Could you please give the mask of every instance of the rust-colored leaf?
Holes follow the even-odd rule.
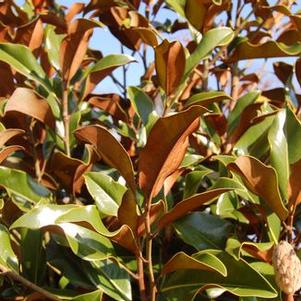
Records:
[[[83,174],[86,172],[91,170],[93,164],[96,160],[95,156],[93,155],[92,150],[88,148],[89,153],[89,157],[88,164],[78,159],[68,157],[64,153],[60,152],[55,152],[52,156],[48,164],[48,170],[63,186],[74,194],[79,193],[84,182]]]
[[[155,63],[157,75],[159,82],[161,86],[165,91],[167,95],[172,94],[178,86],[184,73],[185,67],[185,55],[183,47],[178,41],[170,43],[165,39],[160,45],[155,48]]]
[[[266,165],[255,158],[250,156],[241,156],[232,163],[228,164],[228,168],[232,171],[236,173],[241,176],[246,186],[254,193],[260,196],[278,216],[281,220],[285,220],[287,216],[288,212],[283,203],[280,194],[278,184],[277,176],[275,170],[271,167]]]
[[[300,58],[296,61],[295,66],[295,71],[298,82],[301,87],[301,58]]]
[[[83,12],[84,8],[85,8],[85,4],[84,3],[76,2],[77,3],[73,3],[69,9],[65,17],[66,22],[69,24],[76,15],[82,12]]]
[[[80,141],[92,144],[97,152],[107,164],[117,169],[126,181],[130,188],[135,191],[136,187],[134,174],[133,167],[131,160],[128,154],[124,148],[109,131],[105,128],[101,126],[97,125],[92,125],[83,127],[76,130],[75,135]]]
[[[292,164],[290,169],[291,171],[289,179],[288,192],[289,192],[288,196],[290,205],[297,205],[301,203],[301,184],[300,180],[301,168],[301,160],[300,160]]]
[[[90,97],[88,101],[91,105],[95,107],[103,110],[118,120],[123,120],[121,121],[128,122],[128,118],[126,113],[122,107],[121,105],[122,103],[122,98],[117,94],[104,94],[100,95],[94,95]]]
[[[140,254],[140,250],[137,244],[136,240],[132,231],[131,228],[126,225],[122,225],[117,234],[112,237],[111,236],[111,240],[117,243],[123,247],[131,251],[133,254],[138,255]]]
[[[284,62],[275,62],[273,65],[274,71],[276,75],[281,81],[285,86],[287,83],[291,78],[293,74],[293,66]]]
[[[4,148],[0,151],[0,164],[9,156],[13,153],[17,151],[23,150],[25,149],[21,146],[17,145],[11,145],[13,146],[9,146]]]
[[[0,131],[0,149],[5,144],[12,138],[16,136],[21,135],[25,133],[25,131],[20,129],[6,129],[2,131]]]
[[[94,27],[99,26],[94,22],[87,19],[78,19],[71,23],[69,27],[67,36],[62,42],[60,50],[60,60],[61,68],[65,80],[68,81],[74,76],[81,64],[87,51],[89,40],[92,35]]]
[[[199,106],[193,106],[186,110],[171,116],[160,118],[153,127],[149,135],[146,145],[140,154],[139,161],[139,184],[146,197],[155,197],[159,192],[168,176],[172,174],[179,166],[185,154],[188,143],[188,136],[192,134],[199,126],[199,117],[206,109]]]
[[[51,128],[55,128],[55,119],[53,115],[50,107],[46,100],[38,96],[33,90],[27,88],[23,88],[19,87],[21,88],[17,88],[8,100],[5,109],[5,113],[14,111],[22,113],[32,117],[40,121]]]
[[[206,203],[212,202],[213,201],[219,196],[223,193],[233,190],[229,188],[219,188],[221,189],[216,189],[197,194],[178,203],[173,207],[173,209],[162,216],[158,223],[158,228],[161,229],[165,228],[168,225],[172,223],[178,219],[188,214],[188,213],[197,209]]]
[[[123,197],[122,202],[118,210],[118,218],[119,222],[123,225],[128,225],[132,230],[135,235],[137,231],[138,221],[137,207],[136,203],[135,196],[131,190],[127,190]]]

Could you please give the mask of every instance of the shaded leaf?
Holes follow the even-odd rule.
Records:
[[[0,151],[0,164],[12,154],[17,151],[24,151],[25,149],[24,147],[17,145],[11,145],[13,146],[9,146],[4,148]]]
[[[15,271],[18,273],[19,272],[19,268],[18,259],[13,250],[11,244],[9,231],[7,229],[4,225],[0,224],[0,239],[1,243],[0,250],[0,264],[5,266],[6,267]]]
[[[211,249],[223,249],[225,245],[228,236],[232,230],[232,225],[227,221],[217,216],[216,216],[201,212],[195,212],[178,220],[173,224],[180,238],[186,243],[193,246],[196,250]]]
[[[8,168],[6,167],[0,166],[0,185],[11,195],[25,199],[32,203],[36,203],[42,200],[48,200],[52,197],[50,191],[33,180],[29,175],[22,171]]]
[[[188,144],[187,137],[197,129],[199,125],[199,117],[205,110],[204,108],[197,106],[193,106],[186,110],[171,116],[160,118],[153,127],[149,135],[146,145],[140,154],[139,161],[139,184],[145,195],[153,197],[157,195],[162,187],[165,179],[177,169],[182,161]],[[164,140],[162,140],[162,135],[164,132]],[[177,127],[173,126],[177,123]]]
[[[197,270],[190,270],[178,271],[168,276],[161,290],[161,292],[165,299],[163,300],[184,301],[194,300],[196,296],[200,291],[210,287],[218,287],[227,291],[237,296],[247,297],[249,296],[253,297],[272,298],[276,297],[277,293],[268,281],[245,261],[241,259],[238,261],[224,251],[216,251],[210,250],[210,252],[223,262],[227,269],[227,276],[225,277],[217,273]]]
[[[25,131],[21,129],[5,129],[1,131],[0,132],[0,149],[5,144],[11,139],[16,136],[21,135],[25,133]]]
[[[120,301],[128,301],[132,300],[132,296],[131,287],[130,281],[128,273],[115,264],[109,260],[104,260],[91,263],[91,267],[85,267],[85,271],[88,275],[91,282],[97,287],[103,290],[105,294],[109,295],[111,297],[115,300]]]
[[[274,169],[262,163],[257,159],[253,157],[245,156],[240,156],[234,163],[230,163],[228,166],[229,169],[234,172],[241,176],[244,182],[249,189],[256,194],[260,196],[279,217],[281,220],[285,220],[287,216],[288,212],[283,203],[279,192],[277,175]]]

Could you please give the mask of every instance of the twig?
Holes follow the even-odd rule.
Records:
[[[61,301],[61,299],[60,299],[51,293],[44,289],[31,282],[22,276],[16,273],[15,271],[11,270],[0,264],[0,269],[3,275],[4,275],[11,278],[16,281],[20,282],[22,284],[26,287],[30,289],[39,293],[44,296],[50,300],[59,301]]]
[[[146,257],[148,265],[149,277],[150,301],[155,301],[156,299],[157,289],[155,281],[153,268],[152,257],[152,241],[153,239],[151,231],[150,216],[151,205],[152,195],[151,195],[148,200],[146,204],[145,218],[146,236]]]
[[[64,141],[65,151],[68,157],[69,155],[70,157],[70,136],[69,138],[70,126],[69,124],[70,118],[68,106],[68,85],[66,84],[64,84],[63,95],[63,114],[64,132]]]
[[[138,280],[138,284],[139,288],[140,296],[141,301],[147,301],[146,291],[144,275],[144,270],[143,261],[141,256],[137,256],[137,262]]]
[[[69,135],[70,129],[69,122],[70,118],[68,106],[68,85],[66,84],[64,84],[63,99],[63,113],[64,131],[64,139],[65,151],[68,157],[70,157],[70,139]]]

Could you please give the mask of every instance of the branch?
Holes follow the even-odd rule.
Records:
[[[4,275],[11,278],[16,281],[20,282],[22,284],[26,287],[30,289],[39,293],[44,296],[50,300],[57,301],[61,301],[61,299],[60,299],[51,293],[44,289],[31,282],[22,276],[16,273],[15,271],[11,270],[0,264],[0,269],[2,273],[2,275]]]

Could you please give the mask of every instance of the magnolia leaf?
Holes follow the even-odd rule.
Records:
[[[78,140],[89,143],[93,145],[96,151],[104,161],[111,166],[117,169],[126,181],[130,188],[135,192],[136,186],[134,174],[133,167],[130,157],[124,148],[110,132],[105,128],[101,126],[95,125],[91,125],[89,126],[83,127],[76,130],[75,135],[78,139]]]
[[[49,105],[46,100],[40,97],[32,90],[27,88],[23,88],[19,87],[14,92],[8,100],[5,109],[5,113],[12,112],[19,112],[25,114],[34,118],[53,129],[55,128],[55,119],[52,113],[51,107]]]
[[[201,251],[190,256],[182,252],[177,253],[163,266],[161,274],[165,274],[170,273],[179,270],[187,269],[198,270],[208,271],[210,272],[214,271],[224,276],[227,276],[227,270],[223,263],[214,255],[210,253],[206,253],[206,251]]]
[[[199,270],[188,270],[178,271],[166,276],[166,279],[161,290],[164,300],[183,301],[189,301],[194,300],[199,292],[207,288],[217,287],[225,290],[234,295],[244,297],[254,296],[264,298],[273,298],[277,296],[277,293],[270,283],[259,273],[254,269],[245,261],[243,259],[237,260],[226,252],[214,250],[207,250],[207,252],[216,256],[225,266],[227,270],[227,276],[225,277],[218,273]]]
[[[181,82],[185,81],[191,72],[200,62],[203,59],[217,46],[224,46],[230,43],[234,36],[233,32],[230,28],[226,27],[219,27],[210,30],[203,35],[201,42],[197,46],[193,53],[189,56],[186,62],[185,71]]]
[[[178,41],[170,43],[165,39],[160,45],[155,48],[155,63],[158,80],[160,85],[168,96],[175,91],[179,84],[183,75],[185,68],[185,55],[183,47]]]
[[[281,220],[285,220],[288,214],[288,211],[285,207],[283,203],[279,192],[277,175],[274,169],[264,164],[257,159],[253,157],[247,156],[241,156],[234,162],[229,164],[228,167],[230,170],[236,173],[241,176],[246,186],[253,192],[261,197],[278,216]]]
[[[14,69],[28,78],[35,81],[43,86],[47,91],[51,92],[52,88],[50,82],[42,68],[32,53],[30,49],[23,45],[7,43],[0,43],[0,61],[7,63]]]
[[[4,225],[0,224],[0,239],[1,243],[0,248],[0,264],[9,269],[11,269],[17,272],[18,273],[19,272],[19,268],[18,259],[13,250],[11,244],[9,231],[7,229]]]
[[[285,110],[281,110],[275,117],[271,126],[269,130],[268,137],[270,148],[270,156],[271,164],[275,169],[277,173],[278,177],[279,185],[280,190],[284,198],[287,199],[287,194],[289,174],[289,160],[287,140],[285,134],[286,112]]]
[[[158,223],[158,228],[161,229],[165,227],[169,224],[172,223],[180,218],[185,216],[188,213],[197,209],[201,207],[202,205],[207,204],[213,201],[223,193],[224,193],[233,189],[231,188],[219,188],[221,189],[217,189],[209,190],[205,192],[197,194],[176,204],[171,211],[168,212],[161,217]]]
[[[115,69],[119,67],[136,61],[134,58],[128,55],[123,54],[113,55],[114,54],[103,57],[102,59],[101,59],[96,63],[89,68],[87,70],[84,74],[85,79],[86,77],[85,89],[83,97],[84,98],[91,92],[92,92],[98,83],[108,75],[112,73]]]
[[[106,215],[117,216],[119,206],[121,206],[122,198],[127,188],[115,181],[110,177],[98,172],[89,172],[85,174],[85,181],[88,190],[92,196],[100,212]]]
[[[164,183],[165,179],[175,171],[180,165],[185,154],[188,143],[188,136],[194,132],[199,127],[199,117],[205,110],[204,108],[197,106],[193,106],[186,110],[170,116],[159,118],[153,127],[149,135],[146,146],[143,149],[140,154],[139,161],[139,184],[146,197],[154,197],[158,194]],[[164,138],[162,141],[162,133],[164,133]],[[177,127],[173,126],[177,123]]]
[[[29,175],[22,171],[8,168],[1,165],[0,170],[0,185],[11,195],[22,198],[32,203],[37,203],[43,200],[50,200],[51,196],[51,192],[43,186],[34,181]]]

